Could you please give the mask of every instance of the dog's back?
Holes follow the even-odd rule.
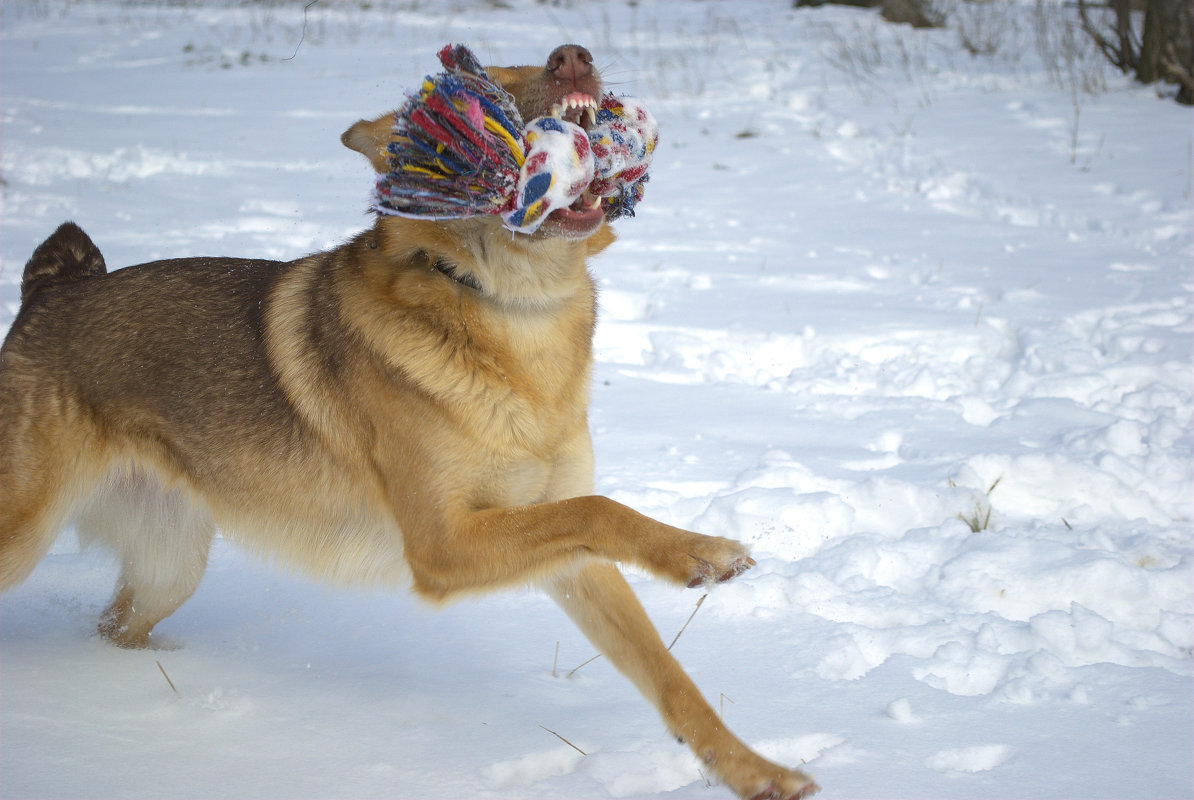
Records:
[[[368,484],[335,454],[346,441],[330,441],[298,417],[302,400],[281,386],[283,365],[322,350],[321,360],[296,381],[307,396],[333,394],[317,384],[323,375],[353,368],[343,349],[323,346],[344,336],[336,321],[337,292],[319,281],[336,270],[336,250],[293,262],[227,258],[170,259],[106,272],[98,249],[78,226],[67,223],[38,248],[27,266],[22,305],[0,354],[0,590],[23,581],[63,526],[73,521],[82,540],[100,542],[118,553],[124,567],[120,587],[140,585],[136,607],[121,589],[101,624],[101,632],[123,645],[144,646],[150,627],[193,593],[204,570],[210,541],[217,526],[249,547],[335,582],[394,583],[406,578],[400,541],[369,513]],[[275,339],[287,339],[282,358],[271,358],[266,327],[272,296],[288,278],[291,302],[280,304]],[[333,425],[338,409],[329,406],[323,411]]]
[[[275,262],[201,258],[158,262],[107,273],[101,252],[78,226],[67,222],[35,250],[25,269],[20,309],[0,353],[0,589],[21,582],[69,519],[78,519],[81,536],[108,540],[126,538],[139,519],[161,530],[168,517],[189,517],[182,529],[200,527],[209,541],[211,521],[195,509],[171,476],[207,467],[214,480],[220,477],[204,453],[219,453],[246,434],[245,408],[253,409],[253,431],[263,435],[271,419],[288,414],[269,387],[273,377],[252,354],[261,350],[261,298],[283,266]],[[179,347],[182,342],[202,342],[198,347]],[[148,579],[162,583],[162,573]]]
[[[43,420],[52,413],[76,421],[102,422],[103,433],[156,441],[164,461],[217,446],[227,434],[242,435],[236,422],[249,410],[258,429],[268,426],[271,415],[287,416],[284,404],[269,401],[277,396],[276,381],[262,358],[264,303],[269,290],[286,265],[271,261],[222,258],[192,258],[160,261],[106,273],[100,252],[79,227],[67,222],[35,251],[25,270],[21,308],[5,342],[0,391],[10,391],[3,406],[11,417],[36,397]],[[24,393],[11,392],[11,384],[24,384]],[[8,441],[5,453],[20,442]],[[11,424],[2,428],[11,439]]]

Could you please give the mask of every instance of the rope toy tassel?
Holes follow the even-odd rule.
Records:
[[[592,194],[603,198],[603,206],[608,220],[626,216],[634,217],[634,208],[642,198],[644,186],[649,177],[647,172],[659,140],[658,123],[643,104],[631,98],[605,94],[597,115],[597,123],[589,133],[590,143],[596,161],[595,179],[589,189]]]
[[[373,206],[379,213],[424,218],[454,218],[502,212],[508,205],[516,189],[523,158],[521,143],[523,123],[511,96],[490,80],[468,47],[448,45],[437,54],[446,71],[426,78],[418,94],[412,94],[396,114],[388,150],[388,173],[378,177]]]
[[[373,207],[378,213],[419,218],[447,219],[481,215],[500,215],[510,230],[532,234],[553,210],[570,207],[586,194],[600,200],[607,220],[633,215],[647,179],[647,170],[658,141],[658,126],[648,110],[635,100],[604,95],[592,131],[554,116],[539,117],[524,125],[511,96],[490,79],[468,47],[448,45],[437,54],[446,71],[428,78],[396,114],[388,148],[388,171],[377,178]]]

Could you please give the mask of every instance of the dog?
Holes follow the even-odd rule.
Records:
[[[534,234],[514,234],[492,216],[445,221],[378,215],[371,227],[337,248],[288,262],[231,258],[174,258],[108,272],[100,250],[76,224],[65,223],[35,250],[24,270],[19,310],[0,351],[0,591],[15,586],[29,574],[64,526],[73,522],[82,540],[115,550],[122,566],[113,600],[100,617],[98,633],[120,647],[147,648],[155,625],[186,601],[201,581],[214,533],[333,583],[406,585],[433,602],[527,583],[541,586],[658,710],[668,728],[730,789],[744,798],[800,798],[819,788],[803,773],[764,760],[729,732],[662,642],[614,562],[632,564],[663,580],[689,587],[729,580],[754,565],[742,543],[670,527],[593,493],[593,460],[587,413],[596,301],[586,263],[615,238],[599,207],[579,203],[553,212]],[[487,68],[489,76],[511,94],[525,120],[556,111],[583,125],[585,108],[557,108],[562,97],[602,96],[601,77],[585,47],[563,44],[540,66]],[[351,125],[341,140],[384,174],[393,113]]]

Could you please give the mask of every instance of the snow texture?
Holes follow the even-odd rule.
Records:
[[[348,124],[398,106],[447,42],[469,43],[484,63],[536,63],[563,40],[588,45],[615,92],[640,97],[658,117],[662,133],[647,197],[594,268],[602,290],[591,413],[600,491],[666,522],[749,541],[759,566],[709,595],[674,650],[729,725],[768,756],[807,768],[834,798],[1173,798],[1194,796],[1192,501],[1194,345],[1191,111],[1114,73],[1088,52],[1063,63],[1060,49],[1037,48],[1034,2],[967,4],[942,31],[886,25],[873,12],[756,0],[450,3],[139,3],[43,1],[2,5],[3,125],[0,332],[17,312],[20,270],[36,244],[68,217],[86,228],[113,267],[166,257],[211,254],[290,259],[336,244],[367,224],[370,167],[337,141]],[[547,599],[515,591],[434,611],[402,593],[330,590],[247,557],[218,540],[198,594],[158,628],[156,651],[120,652],[93,634],[118,566],[66,534],[25,584],[0,598],[0,794],[4,797],[722,797],[629,685],[601,658],[568,675],[594,651]],[[699,596],[630,575],[666,641],[682,627]],[[973,57],[961,47],[960,25],[989,13],[996,52]],[[1075,12],[1046,2],[1054,30]]]

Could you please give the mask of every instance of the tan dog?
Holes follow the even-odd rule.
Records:
[[[214,532],[334,582],[409,584],[433,600],[533,582],[541,584],[599,648],[658,709],[670,730],[742,797],[796,798],[817,790],[809,777],[759,758],[727,730],[661,641],[613,562],[632,563],[682,587],[730,579],[753,564],[742,544],[669,527],[593,492],[592,457],[586,413],[596,298],[585,260],[614,241],[601,211],[582,205],[556,211],[533,236],[511,234],[495,216],[439,223],[379,215],[374,226],[336,249],[287,263],[225,258],[164,260],[107,273],[98,248],[70,222],[37,248],[25,269],[21,308],[0,352],[0,589],[23,581],[63,527],[73,521],[82,538],[114,549],[123,564],[114,599],[100,620],[100,633],[122,647],[146,647],[153,627],[188,598],[200,582]],[[568,92],[601,96],[601,81],[587,50],[568,44],[553,51],[544,67],[491,68],[488,74],[513,94],[525,119],[543,115]],[[353,125],[342,139],[383,171],[392,115]]]

